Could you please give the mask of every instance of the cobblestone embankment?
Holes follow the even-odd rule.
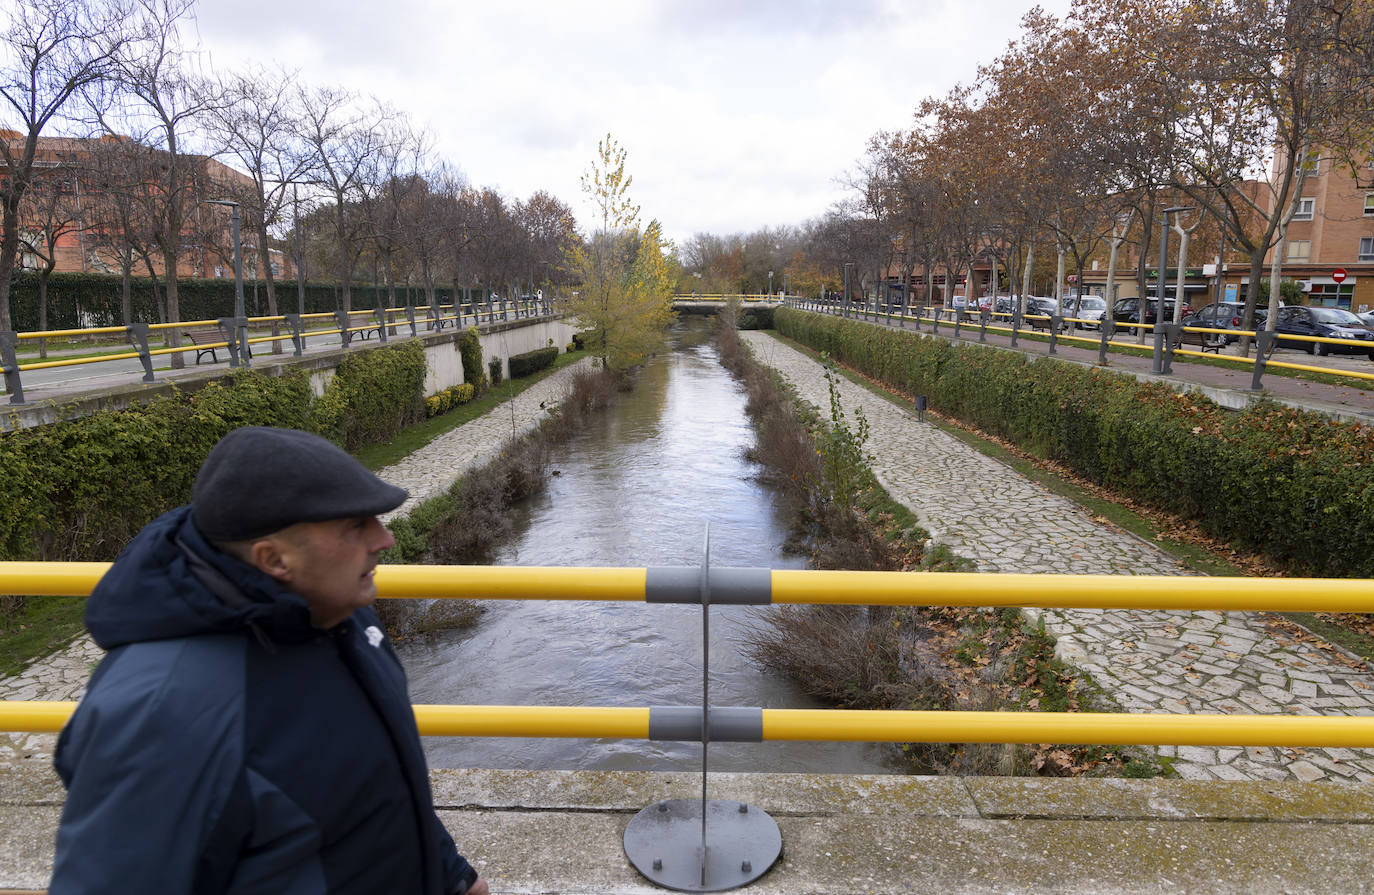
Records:
[[[1101,610],[1044,610],[1046,629],[1057,638],[1057,654],[1082,669],[1127,712],[1182,713],[1374,715],[1374,675],[1361,663],[1271,629],[1272,618],[1262,613]],[[1172,557],[1113,525],[1096,522],[1080,506],[1053,494],[884,399],[844,379],[839,390],[847,413],[861,407],[869,422],[874,472],[891,496],[915,512],[934,539],[974,562],[981,572],[1188,575]],[[1374,750],[1160,747],[1182,777],[1193,779],[1374,781]],[[820,364],[761,332],[741,332],[758,360],[779,371],[808,403],[828,408],[828,389]]]

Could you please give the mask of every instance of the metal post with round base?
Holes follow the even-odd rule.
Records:
[[[625,834],[625,853],[639,872],[654,883],[677,891],[694,892],[719,892],[743,886],[756,880],[769,870],[781,853],[782,840],[778,825],[766,812],[742,803],[714,799],[706,801],[706,844],[703,851],[700,835],[703,802],[693,799],[677,799],[658,802],[643,809],[630,821]]]
[[[652,882],[674,890],[692,892],[716,892],[739,888],[759,878],[770,869],[781,853],[781,835],[777,824],[767,813],[746,804],[707,798],[708,758],[713,716],[709,695],[709,610],[711,599],[709,582],[710,528],[707,524],[699,585],[702,610],[703,665],[702,678],[703,697],[699,731],[702,748],[701,796],[699,800],[676,799],[657,802],[641,810],[628,824],[624,838],[625,854],[636,869]],[[724,709],[717,722],[729,725]]]

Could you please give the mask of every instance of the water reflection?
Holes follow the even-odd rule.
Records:
[[[757,482],[741,451],[753,440],[741,390],[719,365],[698,321],[680,328],[677,349],[649,363],[629,393],[595,427],[558,451],[547,491],[522,509],[518,536],[494,559],[498,564],[548,566],[632,566],[699,565],[707,520],[711,524],[712,565],[796,568],[803,562],[780,552],[786,531],[769,489]],[[416,703],[631,706],[699,704],[702,695],[700,607],[584,602],[492,602],[476,627],[401,646]],[[700,744],[607,740],[425,739],[431,766],[560,769],[688,770],[700,766]],[[711,610],[711,691],[713,704],[773,707],[816,707],[792,686],[758,669],[738,652],[741,633],[764,610],[721,606]],[[865,773],[891,772],[891,747],[858,744],[774,743],[712,745],[712,769]]]

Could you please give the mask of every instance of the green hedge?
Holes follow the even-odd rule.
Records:
[[[0,496],[6,511],[0,514],[0,559],[111,560],[143,525],[163,512],[187,501],[196,472],[211,447],[228,431],[244,425],[272,425],[318,432],[349,447],[391,435],[399,425],[423,413],[424,355],[417,342],[352,355],[339,368],[322,398],[314,399],[307,374],[293,371],[277,378],[245,370],[193,393],[176,393],[129,409],[99,412],[94,415],[0,435]]]
[[[549,347],[511,356],[509,362],[511,379],[527,376],[551,366],[555,361],[559,353],[557,347]]]
[[[57,329],[121,325],[121,278],[117,275],[89,273],[54,273],[48,280],[48,328]],[[232,278],[183,278],[178,281],[179,316],[183,320],[212,319],[232,315],[234,306],[234,283]],[[16,331],[38,331],[38,276],[30,270],[16,273],[10,296],[12,320]],[[151,279],[135,276],[131,281],[131,300],[134,320],[150,323],[160,322]],[[337,284],[306,283],[305,313],[331,312],[342,308],[342,290]],[[368,310],[387,303],[389,293],[385,287],[353,284],[351,302],[353,309]],[[245,309],[248,316],[266,316],[268,312],[265,283],[245,281]],[[294,313],[299,309],[296,280],[275,281],[279,313]],[[426,304],[426,294],[422,289],[397,287],[397,305]],[[452,304],[454,289],[439,288],[435,294],[441,304]],[[481,289],[458,290],[466,302],[483,295]],[[158,282],[158,294],[162,295],[165,284]]]
[[[1209,534],[1249,550],[1263,552],[1295,574],[1374,578],[1374,429],[1265,401],[1238,413],[1225,410],[1207,398],[1107,371],[975,345],[953,345],[942,339],[789,309],[779,309],[774,320],[780,333],[822,351],[901,392],[927,396],[930,407],[1007,440],[1036,455],[1061,462],[1086,478],[1141,502],[1197,521]]]

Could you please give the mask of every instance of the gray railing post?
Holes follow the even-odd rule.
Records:
[[[1022,322],[1022,311],[1019,303],[1014,303],[1012,309],[1012,330],[1010,342],[1010,347],[1015,348],[1018,346],[1018,342],[1019,334]]]
[[[340,331],[341,347],[348,348],[351,341],[352,335],[349,329],[349,313],[341,310],[337,310],[334,312]]]
[[[377,305],[373,312],[379,324],[378,330],[379,340],[382,344],[388,343],[389,324],[389,316],[385,307],[381,305]]]
[[[932,317],[932,326],[931,330],[932,334],[938,334],[941,317],[942,308],[937,308],[931,307]]]
[[[224,317],[217,320],[218,326],[225,338],[230,356],[229,367],[235,368],[241,365],[247,366],[246,359],[242,357],[244,346],[239,345],[238,330],[239,319],[232,317]]]
[[[148,324],[139,322],[131,324],[126,327],[126,332],[132,346],[139,354],[139,358],[145,372],[142,381],[146,383],[154,382],[154,375],[148,341],[149,329]]]
[[[10,395],[10,404],[17,405],[25,403],[21,381],[16,349],[18,340],[16,331],[0,331],[0,368],[3,372],[6,389]]]
[[[418,336],[418,331],[416,322],[415,309],[413,305],[407,304],[405,307],[405,312],[411,331],[412,338]]]
[[[985,309],[980,312],[981,326],[979,340],[981,342],[986,342],[987,328],[990,315],[990,310]]]
[[[1098,363],[1101,365],[1107,365],[1107,357],[1109,346],[1114,330],[1114,321],[1104,314],[1101,324],[1101,335],[1099,349]]]
[[[302,321],[299,314],[289,313],[284,315],[287,324],[291,332],[291,336],[294,347],[294,356],[301,356],[306,345]]]
[[[960,337],[962,320],[964,315],[963,310],[959,308],[954,308],[954,335],[956,339]]]
[[[1250,391],[1263,391],[1262,378],[1268,357],[1271,353],[1276,339],[1275,333],[1266,330],[1258,332],[1256,339],[1256,355]]]
[[[1062,319],[1057,313],[1050,316],[1050,328],[1048,353],[1052,355],[1057,353],[1057,340]]]
[[[1164,346],[1161,370],[1162,374],[1167,375],[1172,373],[1172,361],[1175,348],[1180,338],[1182,329],[1181,324],[1166,323],[1162,324],[1164,332]]]

